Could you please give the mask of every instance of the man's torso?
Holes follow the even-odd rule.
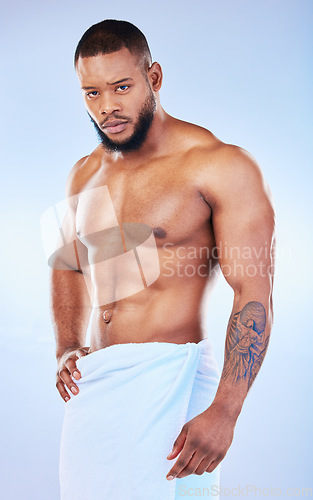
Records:
[[[199,127],[175,120],[173,131],[173,147],[168,147],[164,154],[143,158],[141,163],[132,164],[124,160],[112,161],[100,146],[80,165],[75,174],[75,184],[79,199],[76,211],[76,228],[78,237],[88,249],[88,259],[93,268],[92,275],[93,289],[99,302],[93,313],[90,352],[116,343],[135,342],[173,342],[177,343],[198,342],[204,337],[203,308],[207,291],[213,283],[217,268],[217,260],[210,206],[204,198],[201,188],[210,182],[214,183],[224,145],[209,132]],[[158,264],[158,276],[148,287],[149,275]],[[140,291],[136,293],[135,282],[140,274],[143,284]],[[81,193],[88,193],[87,202],[82,203]],[[149,234],[149,228],[152,237],[146,247],[144,241]],[[123,290],[120,295],[113,290]],[[129,259],[125,255],[130,248]],[[125,258],[123,265],[122,254]]]

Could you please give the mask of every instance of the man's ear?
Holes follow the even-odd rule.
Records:
[[[163,76],[162,69],[159,63],[158,62],[154,62],[150,67],[148,71],[148,77],[151,84],[152,88],[155,92],[159,91],[162,85]]]

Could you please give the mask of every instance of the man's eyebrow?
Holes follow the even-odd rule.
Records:
[[[122,79],[111,83],[106,83],[109,85],[114,85],[119,84],[126,81],[130,80],[134,81],[133,80],[131,77],[127,77]],[[93,86],[90,86],[86,87],[82,87],[83,90],[91,90],[95,88],[95,86],[91,87]]]
[[[127,78],[124,78],[120,80],[110,83],[107,84],[110,85],[115,85],[123,82],[128,80],[132,80],[132,81],[134,80],[130,77],[125,77]]]

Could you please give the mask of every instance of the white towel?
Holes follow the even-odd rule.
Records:
[[[166,460],[183,425],[207,408],[213,402],[220,375],[208,338],[198,343],[179,344],[163,342],[129,343],[112,345],[93,352],[77,360],[77,366],[83,377],[77,382],[80,392],[66,403],[60,447],[60,484],[62,500],[172,500],[206,494],[218,498],[220,465],[212,473],[196,474],[168,481],[166,475],[177,459]]]

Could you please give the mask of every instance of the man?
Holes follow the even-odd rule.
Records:
[[[67,403],[61,443],[60,472],[62,498],[165,499],[178,498],[198,488],[211,487],[211,493],[217,495],[219,465],[230,447],[236,422],[247,394],[260,368],[266,352],[272,321],[274,214],[268,189],[255,159],[242,148],[221,142],[207,129],[170,117],[161,106],[159,92],[163,81],[160,63],[153,62],[145,37],[136,27],[126,21],[106,20],[91,27],[80,40],[75,53],[75,66],[87,111],[102,142],[91,154],[77,162],[67,179],[66,192],[69,210],[62,227],[62,241],[51,261],[51,308],[57,347],[57,390]],[[226,335],[225,360],[220,380],[208,340],[204,334],[202,307],[205,295],[213,283],[218,265],[235,294]],[[92,311],[90,347],[85,347],[85,337]],[[72,258],[65,242],[73,246]]]

